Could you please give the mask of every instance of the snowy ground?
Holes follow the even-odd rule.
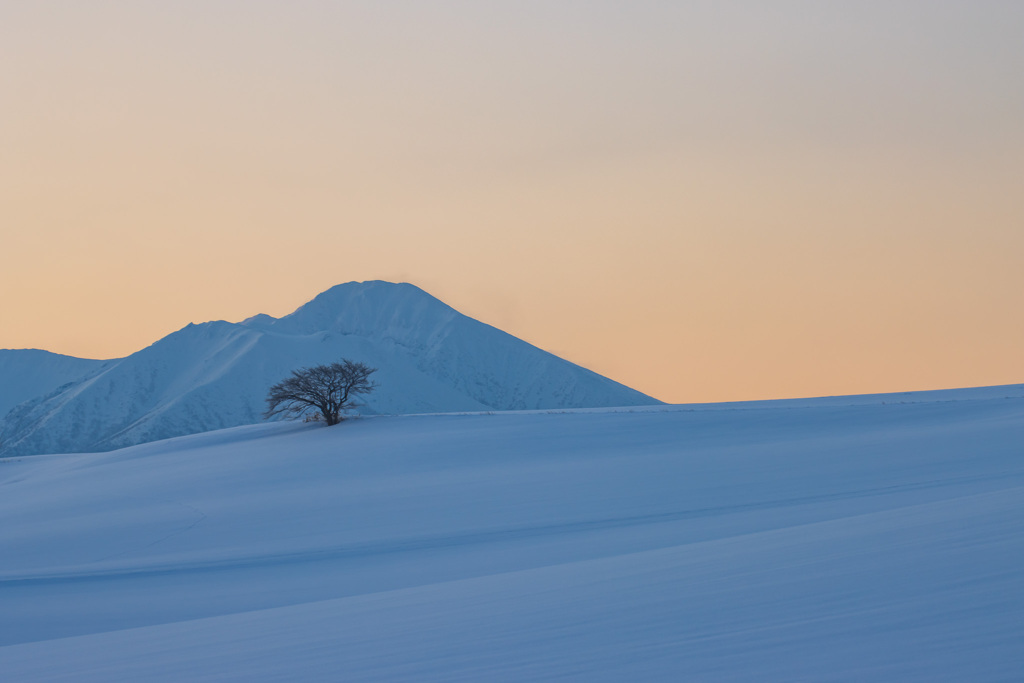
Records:
[[[424,680],[797,681],[1010,681],[1024,676],[1024,385],[962,391],[780,402],[582,411],[366,418],[335,427],[277,424],[237,428],[100,454],[27,457],[0,461],[0,677],[3,681]]]

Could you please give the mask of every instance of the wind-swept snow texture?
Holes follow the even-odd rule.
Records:
[[[0,679],[13,681],[801,681],[1018,681],[1024,677],[1024,394],[1024,385],[972,390],[818,400],[601,410],[364,418],[334,427],[279,423],[237,428],[100,453],[0,460]]]
[[[259,422],[268,388],[297,368],[349,358],[379,368],[374,377],[381,387],[365,398],[365,414],[403,414],[433,412],[570,408],[658,404],[655,399],[561,359],[497,329],[463,315],[411,284],[368,282],[337,285],[281,320],[261,314],[241,323],[213,322],[187,327],[124,359],[108,362],[80,380],[15,407],[0,423],[0,456],[64,452],[102,451],[161,439]]]

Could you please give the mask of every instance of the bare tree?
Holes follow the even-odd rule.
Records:
[[[295,370],[290,377],[272,386],[266,399],[268,407],[264,414],[265,419],[281,414],[297,417],[310,413],[318,414],[329,425],[335,425],[343,419],[341,412],[356,405],[354,401],[355,396],[372,392],[377,387],[368,377],[377,370],[362,363],[344,359],[340,362]]]

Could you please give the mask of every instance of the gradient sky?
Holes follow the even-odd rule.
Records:
[[[891,391],[1024,382],[1024,3],[1013,0],[706,1],[603,0],[378,2],[236,0],[88,2],[0,2],[0,348],[35,347],[88,358],[124,356],[191,322],[285,314],[331,285],[352,280],[410,281],[480,320],[669,402],[712,401]]]

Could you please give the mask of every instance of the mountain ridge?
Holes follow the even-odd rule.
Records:
[[[38,349],[0,349],[0,401],[0,418],[16,405],[53,390],[60,386],[80,379],[102,365],[112,361],[80,358]]]

